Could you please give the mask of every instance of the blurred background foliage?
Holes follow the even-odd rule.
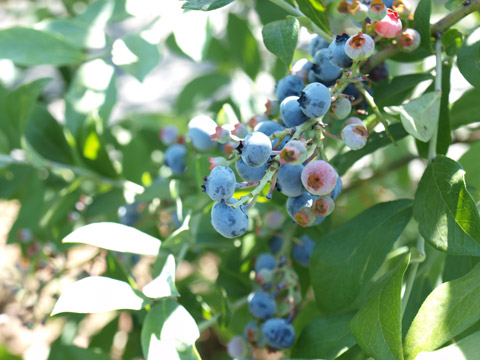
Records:
[[[227,359],[224,346],[233,333],[240,333],[249,318],[245,306],[233,312],[228,305],[250,293],[249,267],[255,254],[268,249],[267,243],[276,230],[264,227],[264,214],[284,208],[285,198],[278,193],[269,203],[262,198],[252,211],[252,232],[241,241],[224,239],[210,227],[210,201],[199,189],[209,171],[208,157],[222,155],[221,149],[207,154],[197,153],[188,142],[188,176],[174,176],[164,162],[165,145],[158,139],[161,128],[174,123],[184,135],[190,118],[202,112],[224,122],[233,116],[244,121],[264,112],[267,100],[273,98],[275,82],[289,72],[287,66],[266,50],[261,39],[262,24],[285,18],[287,13],[269,1],[239,0],[224,8],[207,13],[181,10],[182,1],[124,0],[4,1],[0,1],[0,136],[0,196],[1,228],[0,283],[0,359],[103,359],[141,359],[140,326],[146,313],[117,312],[98,315],[70,314],[49,318],[54,302],[65,285],[85,276],[101,274],[126,281],[131,272],[140,288],[159,273],[169,253],[184,256],[177,271],[178,300],[199,323],[220,316],[220,325],[204,330],[196,346],[204,359]],[[356,158],[337,158],[345,188],[334,213],[319,229],[300,230],[314,238],[379,202],[412,196],[425,166],[411,137],[402,136],[397,147],[387,146],[380,151],[359,153]],[[464,166],[471,189],[478,199],[480,186],[478,174],[480,95],[453,67],[451,82],[452,123],[455,130],[449,155]],[[63,243],[62,239],[80,225],[102,221],[123,222],[163,240],[162,257],[152,260]],[[406,64],[388,59],[389,78],[372,86],[380,104],[388,106],[425,91],[433,80],[422,72],[435,64],[431,57]],[[333,32],[354,32],[354,25],[335,11],[338,1],[326,1]],[[293,60],[308,56],[308,44],[314,35],[303,29]],[[459,26],[466,35],[473,31],[479,20],[478,13],[464,20]],[[410,225],[398,241],[399,246],[416,241],[416,227]],[[306,270],[296,266],[304,290],[310,285]],[[331,140],[326,151],[330,158],[342,149],[339,144]],[[434,17],[443,12],[443,2],[435,2]],[[299,315],[296,326],[299,330],[310,320]],[[305,303],[308,310],[312,299],[311,293]]]

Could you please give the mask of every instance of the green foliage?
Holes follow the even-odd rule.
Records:
[[[287,66],[290,66],[297,45],[299,28],[300,28],[298,20],[294,18],[289,18],[289,19],[272,22],[264,26],[262,30],[263,41],[268,50],[279,57]]]
[[[475,202],[466,189],[465,178],[465,172],[458,163],[444,156],[439,156],[428,167],[422,177],[415,195],[414,208],[414,216],[418,223],[420,234],[431,244],[440,250],[457,255],[480,255],[480,217]]]
[[[458,67],[460,71],[465,78],[470,84],[476,88],[480,88],[480,46],[480,41],[473,43],[472,37],[469,37],[464,43],[458,54],[457,61]]]
[[[297,1],[299,8],[311,21],[328,34],[331,34],[327,13],[327,9],[321,0],[301,0]]]
[[[429,51],[429,52],[433,52],[431,42],[430,18],[432,10],[432,0],[420,0],[415,11],[414,17],[415,21],[415,26],[416,30],[420,33],[421,39],[421,47]]]

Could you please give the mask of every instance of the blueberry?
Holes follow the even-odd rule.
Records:
[[[349,99],[343,96],[339,96],[331,105],[329,112],[333,117],[334,119],[341,120],[346,118],[351,112],[352,107],[351,103]]]
[[[259,167],[251,167],[245,164],[245,163],[241,158],[236,161],[235,166],[238,173],[241,178],[246,181],[249,182],[261,180],[264,176],[268,167],[267,163]]]
[[[241,157],[246,165],[253,167],[259,167],[265,164],[269,158],[271,154],[272,148],[272,143],[268,136],[263,133],[258,131],[254,131],[245,137],[242,142],[241,153]]]
[[[269,244],[270,249],[274,254],[278,253],[281,249],[283,245],[283,238],[279,236],[275,236],[270,239]]]
[[[345,44],[349,37],[346,33],[341,35],[337,35],[335,39],[330,44],[328,48],[328,57],[331,63],[336,66],[340,68],[347,68],[351,67],[353,63],[352,59],[347,56],[345,52]]]
[[[332,192],[335,187],[338,175],[335,170],[327,161],[321,160],[314,160],[307,164],[304,168],[301,175],[301,180],[306,190],[312,194],[317,195],[326,195]]]
[[[269,136],[277,132],[285,130],[285,127],[278,123],[274,121],[268,120],[256,125],[254,129],[254,131],[258,131],[263,133],[268,136]],[[272,143],[272,147],[276,147],[277,145],[277,150],[281,150],[285,144],[289,139],[289,137],[286,137],[278,147],[277,144],[279,139],[275,139]]]
[[[290,197],[287,199],[286,206],[287,212],[292,219],[295,219],[295,214],[301,209],[305,207],[312,207],[314,202],[316,198],[317,197],[307,192],[303,192],[300,196],[294,197]]]
[[[350,149],[354,150],[358,150],[362,148],[366,145],[369,134],[368,129],[363,125],[350,124],[343,127],[341,132],[341,136],[344,142]]]
[[[299,77],[294,75],[288,75],[281,79],[276,83],[275,93],[280,104],[287,96],[299,96],[304,86],[303,80]]]
[[[308,80],[308,74],[311,69],[312,69],[313,65],[313,63],[309,61],[305,58],[303,58],[298,60],[292,65],[291,72],[292,74],[301,78],[304,83]]]
[[[165,145],[170,145],[174,143],[177,140],[178,136],[178,128],[174,125],[168,125],[164,127],[161,130],[159,135],[161,140],[162,140]]]
[[[215,201],[219,201],[223,200],[226,201],[233,197],[234,192],[235,194],[236,181],[234,172],[229,167],[225,166],[216,166],[211,172],[206,179],[205,186],[206,193]]]
[[[251,314],[255,317],[259,319],[264,320],[270,318],[274,316],[276,312],[276,304],[274,299],[272,295],[264,291],[255,291],[248,296],[248,307]]]
[[[354,60],[365,60],[369,58],[373,53],[375,49],[375,43],[372,37],[366,34],[359,32],[359,33],[350,37],[347,41],[345,45],[345,51],[348,57]]]
[[[262,328],[262,332],[265,342],[271,347],[277,349],[283,349],[291,347],[294,343],[295,339],[295,331],[292,325],[288,323],[285,319],[279,318],[273,318],[268,320],[263,324]]]
[[[247,355],[248,353],[248,346],[244,339],[240,336],[237,336],[232,338],[229,342],[227,346],[227,350],[228,354],[234,358],[241,358]]]
[[[249,219],[244,206],[242,205],[235,209],[228,205],[224,201],[220,202],[216,202],[212,208],[211,215],[211,223],[214,229],[223,236],[229,238],[234,238],[242,235],[248,230]],[[230,204],[236,202],[235,198],[228,201]]]
[[[302,111],[306,116],[311,118],[323,116],[327,112],[330,107],[331,103],[331,95],[329,89],[324,85],[318,82],[314,82],[305,87],[301,94],[300,98],[298,100]]]
[[[186,162],[187,150],[185,146],[181,144],[173,144],[167,148],[164,154],[165,163],[171,170],[174,175],[178,175],[184,172],[186,168]]]
[[[280,166],[277,175],[277,189],[282,193],[287,196],[292,197],[296,197],[301,195],[304,193],[305,189],[301,181],[301,174],[304,167],[303,165],[294,165],[284,164]]]
[[[123,225],[131,226],[140,219],[140,214],[138,210],[138,203],[134,202],[135,203],[120,206],[118,210],[118,216],[120,223],[125,224]]]
[[[342,182],[340,176],[338,176],[337,179],[335,187],[331,193],[330,195],[334,201],[335,200],[336,200],[342,191]]]
[[[255,272],[258,273],[262,270],[265,269],[270,270],[274,270],[276,266],[276,259],[272,254],[268,253],[261,253],[257,258],[255,264]]]
[[[292,251],[292,255],[295,260],[300,264],[306,267],[309,267],[310,256],[314,247],[315,243],[312,239],[305,235],[300,237],[299,241],[294,243]]]
[[[190,120],[188,127],[188,135],[191,141],[194,148],[201,151],[206,151],[212,149],[217,143],[211,140],[211,136],[215,134],[217,125],[214,120],[209,117],[205,115],[199,115]]]
[[[286,127],[292,127],[297,126],[303,123],[309,119],[302,111],[298,102],[299,96],[290,96],[285,98],[280,105],[280,111],[282,120]]]
[[[340,77],[342,72],[340,68],[331,63],[328,57],[328,49],[320,49],[315,55],[313,59],[313,66],[311,72],[315,75],[314,79],[328,86],[332,85]]]
[[[384,18],[378,21],[375,26],[375,32],[379,35],[388,38],[394,38],[401,34],[402,28],[402,23],[398,15],[398,13],[388,8],[387,14]]]
[[[312,57],[314,57],[317,52],[322,49],[326,49],[329,45],[329,42],[317,35],[317,36],[312,39],[309,44],[309,51]]]

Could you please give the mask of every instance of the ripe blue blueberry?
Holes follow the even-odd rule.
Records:
[[[330,43],[318,35],[312,39],[309,44],[309,51],[312,57],[316,56],[315,55],[319,50],[328,48],[329,44]]]
[[[268,167],[267,163],[259,167],[251,167],[245,164],[245,163],[241,158],[236,161],[235,166],[238,173],[241,178],[246,181],[249,182],[261,180],[264,176]]]
[[[302,111],[298,102],[299,96],[290,96],[285,98],[280,105],[280,111],[282,120],[286,127],[292,127],[297,126],[303,123],[309,119]]]
[[[269,247],[272,253],[276,254],[277,253],[280,251],[283,245],[283,238],[279,236],[274,236],[270,239],[269,243]]]
[[[340,77],[342,72],[340,68],[331,63],[328,57],[328,49],[320,49],[315,55],[313,59],[313,66],[310,74],[314,74],[314,78],[309,80],[319,81],[327,86],[331,85]]]
[[[269,120],[258,124],[255,126],[254,131],[258,131],[263,133],[268,136],[269,136],[277,132],[285,130],[284,126],[274,121]],[[277,146],[277,144],[279,140],[275,139],[272,143],[272,147],[276,149],[277,150],[281,150],[285,144],[290,138],[291,137],[286,137],[282,142],[281,144]]]
[[[316,198],[317,197],[305,191],[300,196],[294,197],[290,197],[287,199],[286,206],[287,212],[292,219],[295,219],[295,214],[303,208],[306,207],[312,207],[314,202]]]
[[[331,63],[336,66],[340,68],[347,68],[351,67],[353,63],[352,59],[348,57],[345,51],[345,45],[349,37],[346,33],[341,35],[337,35],[335,39],[331,42],[328,48],[328,57]]]
[[[293,258],[301,265],[307,267],[309,266],[310,257],[314,247],[315,243],[312,239],[305,235],[299,238],[299,242],[295,242],[293,246],[292,253]]]
[[[330,195],[334,201],[335,200],[336,200],[342,191],[342,182],[340,176],[338,176],[337,179],[335,187],[331,193]]]
[[[280,104],[287,96],[299,96],[304,86],[304,82],[300,77],[293,75],[288,75],[281,79],[276,83],[275,93]]]
[[[135,203],[120,206],[118,210],[118,216],[120,223],[128,226],[132,226],[135,222],[139,220],[140,216],[140,214],[138,210],[138,203],[134,202]]]
[[[188,136],[190,139],[194,148],[201,151],[206,151],[212,149],[216,144],[216,142],[211,140],[211,136],[215,134],[217,125],[214,120],[209,117],[205,115],[199,115],[190,120],[188,127]]]
[[[228,205],[224,201],[220,202],[216,202],[212,208],[211,213],[211,223],[214,229],[223,236],[227,238],[234,238],[243,235],[248,228],[249,220],[245,207],[242,205],[235,209]],[[234,199],[231,199],[227,202],[231,204],[237,201]]]
[[[207,177],[205,183],[205,190],[208,195],[215,201],[220,201],[222,200],[227,201],[232,197],[235,192],[236,182],[235,175],[232,169],[226,166],[216,166]]]
[[[272,254],[268,253],[261,253],[257,258],[255,264],[255,272],[258,273],[262,270],[264,269],[269,270],[274,270],[276,266],[276,259]]]
[[[269,158],[271,154],[272,148],[272,143],[268,136],[263,133],[258,131],[254,131],[245,137],[242,142],[241,153],[241,157],[246,165],[253,167],[259,167],[265,164]]]
[[[262,332],[265,342],[271,347],[277,349],[283,349],[291,347],[294,343],[295,339],[295,331],[292,325],[288,323],[285,319],[281,318],[273,318],[268,320],[263,324],[262,328]]]
[[[270,318],[274,316],[276,312],[276,303],[272,295],[264,291],[255,291],[248,296],[248,307],[251,314],[256,318],[264,320]]]
[[[310,118],[319,117],[323,115],[327,112],[330,107],[331,103],[331,95],[329,89],[324,85],[318,82],[314,82],[305,87],[301,94],[300,98],[298,100],[302,111],[306,116]]]
[[[296,197],[301,195],[304,193],[305,189],[301,181],[301,174],[304,167],[303,165],[296,165],[282,164],[279,169],[277,176],[277,181],[276,185],[278,190],[285,195],[291,197]]]
[[[164,153],[165,163],[171,170],[174,175],[178,175],[184,172],[186,168],[186,164],[187,150],[185,146],[181,144],[173,144],[168,147]]]

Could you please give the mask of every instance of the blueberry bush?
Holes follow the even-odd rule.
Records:
[[[27,3],[28,12],[3,11],[14,19],[0,29],[0,198],[18,205],[19,210],[7,236],[7,247],[19,248],[18,270],[22,280],[14,282],[2,273],[3,295],[34,314],[27,327],[56,324],[44,359],[296,359],[381,360],[478,359],[480,351],[480,264],[479,167],[480,101],[480,0],[417,1],[345,0],[196,0],[161,2],[118,0],[62,0],[53,9],[39,2]],[[156,72],[160,74],[148,91],[167,104],[166,108],[125,106],[124,84],[146,84]],[[41,275],[32,305],[26,305],[27,279]],[[5,341],[0,346],[0,358],[13,359],[22,354]],[[96,330],[84,335],[92,319],[102,319]],[[90,256],[76,262],[71,259],[88,249]],[[133,6],[150,21],[139,21]],[[7,307],[0,301],[0,313],[8,314]],[[108,314],[108,321],[92,314]]]

